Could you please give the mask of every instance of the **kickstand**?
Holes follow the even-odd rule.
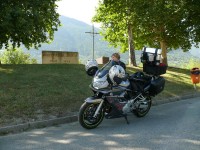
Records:
[[[129,123],[129,122],[127,118],[127,115],[124,116],[127,123],[128,125]]]

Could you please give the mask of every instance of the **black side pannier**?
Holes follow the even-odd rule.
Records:
[[[151,81],[151,83],[149,91],[150,96],[154,96],[158,94],[164,90],[165,83],[165,79],[163,77],[159,77],[156,79]]]
[[[144,75],[144,73],[142,72],[137,72],[133,74],[129,77],[129,80],[131,84],[130,83],[131,89],[135,92],[143,92],[145,85],[146,87],[149,83],[150,85],[151,79],[151,77],[149,76]]]

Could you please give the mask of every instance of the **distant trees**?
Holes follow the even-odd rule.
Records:
[[[33,58],[30,57],[30,54],[25,54],[22,50],[18,48],[15,49],[11,48],[7,48],[9,49],[5,50],[0,58],[2,64],[36,64],[37,62],[37,60]]]
[[[199,69],[200,65],[200,60],[198,59],[190,58],[187,62],[187,64],[183,67],[189,69],[196,67],[198,67]]]
[[[40,43],[48,42],[52,40],[53,38],[54,33],[57,29],[60,24],[59,18],[59,14],[56,11],[57,5],[54,3],[58,0],[4,0],[0,2],[0,47],[1,49],[5,43],[6,48],[7,46],[8,48],[9,43],[12,43],[13,47],[19,47],[22,43],[28,49],[33,46],[37,49],[40,45]]]
[[[93,20],[97,22],[101,22],[104,31],[103,34],[106,40],[115,46],[118,45],[124,50],[131,50],[130,44],[132,43],[134,47],[140,49],[144,46],[148,46],[152,47],[161,48],[164,59],[164,63],[168,64],[167,63],[167,50],[174,48],[181,48],[186,51],[190,48],[193,43],[197,45],[200,40],[200,20],[199,22],[200,12],[198,6],[200,5],[200,1],[182,0],[153,0],[149,1],[145,0],[120,0],[116,1],[110,0],[101,0]],[[129,57],[134,58],[134,55]]]

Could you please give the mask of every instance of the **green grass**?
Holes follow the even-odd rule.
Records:
[[[0,124],[2,124],[9,120],[13,120],[15,118],[21,118],[25,121],[29,121],[31,117],[31,119],[37,119],[37,114],[47,114],[57,116],[62,116],[70,112],[79,110],[78,108],[86,97],[92,94],[88,86],[91,81],[91,77],[89,77],[85,74],[84,65],[2,65],[0,68]]]
[[[72,112],[78,111],[85,98],[92,95],[92,93],[88,86],[91,82],[92,78],[86,75],[85,70],[83,65],[72,65],[61,64],[57,65],[1,65],[0,68],[0,127],[8,124],[17,123],[21,123],[34,120],[39,120],[39,116],[43,114],[43,117],[54,116],[58,117],[60,116],[64,116]],[[170,68],[164,76],[166,79],[166,83],[165,90],[155,98],[161,100],[165,98],[187,94],[190,94],[195,92],[192,84],[190,78],[190,70]],[[142,69],[127,68],[127,69],[130,74]]]

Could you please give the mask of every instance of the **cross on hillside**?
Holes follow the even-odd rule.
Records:
[[[88,33],[93,35],[93,52],[92,50],[93,56],[93,60],[94,58],[94,35],[96,34],[100,34],[96,32],[94,32],[94,25],[92,25],[92,32],[86,32],[84,33]]]

